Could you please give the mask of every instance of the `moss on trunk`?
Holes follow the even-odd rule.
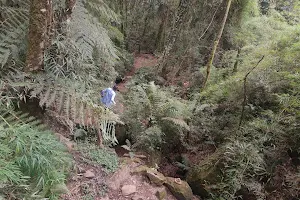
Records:
[[[50,12],[49,8],[51,8],[50,3],[51,0],[31,0],[30,15],[30,21],[28,37],[28,49],[27,54],[25,71],[27,72],[34,71],[38,71],[43,69],[43,63],[45,44],[47,40],[48,25],[47,22],[49,23],[49,16]]]

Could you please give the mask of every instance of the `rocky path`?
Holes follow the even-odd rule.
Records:
[[[152,184],[147,177],[141,174],[137,173],[138,169],[143,165],[143,161],[135,159],[133,161],[129,158],[122,158],[123,162],[120,167],[118,171],[114,173],[111,177],[108,178],[107,184],[110,191],[102,200],[158,200],[161,195],[161,199],[172,200],[177,200],[164,186],[159,186]]]
[[[101,166],[96,166],[89,164],[81,154],[81,153],[72,148],[72,144],[68,142],[64,141],[75,160],[75,168],[69,179],[67,187],[68,187],[69,193],[61,196],[61,199],[68,200],[174,200],[178,199],[187,200],[196,200],[186,182],[169,177],[165,177],[154,169],[145,167],[145,160],[136,157],[132,158],[120,156],[120,165],[117,171],[111,174],[106,173]],[[121,94],[125,94],[127,92],[126,83],[130,80],[137,70],[143,67],[148,67],[155,66],[159,60],[151,54],[143,54],[141,55],[136,55],[133,68],[125,77],[125,81],[118,85]],[[122,114],[124,110],[124,106],[122,103],[122,99],[117,94],[117,105],[114,110],[118,113]],[[88,195],[92,193],[97,195]],[[177,198],[173,196],[177,194]],[[173,190],[171,194],[170,189]]]

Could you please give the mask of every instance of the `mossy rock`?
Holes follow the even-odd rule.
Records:
[[[176,199],[181,200],[191,200],[193,197],[193,193],[191,188],[187,182],[181,180],[180,183],[177,182],[175,178],[169,177],[166,178],[166,182],[165,184],[168,189],[169,189]]]
[[[135,168],[130,172],[133,174],[137,174],[146,175],[148,169],[149,171],[150,168],[144,165],[142,165],[140,166]]]
[[[69,193],[69,191],[67,187],[64,183],[59,183],[61,184],[57,184],[51,188],[51,192],[55,194],[65,194]]]
[[[156,196],[158,199],[159,200],[165,200],[167,196],[167,192],[165,188],[163,188],[161,189],[156,192]]]
[[[153,183],[158,186],[162,186],[166,181],[166,177],[161,173],[155,170],[150,168],[150,169],[147,170],[146,174],[149,179],[150,179],[151,183]]]
[[[153,168],[150,168],[146,166],[140,166],[136,168],[130,173],[135,174],[140,174],[145,175],[150,179],[151,183],[152,183],[158,186],[162,186],[165,183],[166,179],[164,175]]]
[[[222,152],[218,151],[211,155],[206,159],[202,161],[198,164],[192,167],[189,171],[187,175],[187,181],[191,187],[193,191],[193,193],[202,197],[209,197],[209,193],[212,192],[210,187],[208,186],[214,185],[219,182],[221,181],[222,175],[221,166],[222,168]]]

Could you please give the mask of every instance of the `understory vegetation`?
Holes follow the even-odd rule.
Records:
[[[300,3],[295,0],[173,0],[166,1],[160,0],[64,0],[16,0],[12,1],[0,0],[0,199],[59,199],[61,194],[68,192],[67,180],[74,164],[70,150],[58,141],[56,134],[57,130],[67,130],[61,134],[77,143],[77,150],[89,165],[102,167],[106,173],[114,173],[118,168],[119,160],[111,146],[123,145],[124,134],[131,157],[136,152],[143,152],[152,157],[158,170],[186,180],[195,194],[203,199],[284,199],[288,200],[300,198],[299,183],[300,143]],[[116,109],[107,109],[100,105],[100,90],[112,86],[118,76],[125,80],[123,91],[117,92],[117,107],[123,106],[123,111]],[[151,54],[158,63],[136,69],[134,59],[142,54]],[[169,164],[176,170],[171,173],[163,168]],[[97,198],[86,193],[85,199]]]

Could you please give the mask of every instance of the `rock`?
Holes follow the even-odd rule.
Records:
[[[142,196],[136,195],[132,197],[132,200],[144,200]]]
[[[195,194],[205,198],[209,197],[209,193],[212,192],[212,187],[206,187],[209,185],[213,185],[221,181],[222,173],[220,169],[221,169],[222,161],[222,152],[215,152],[215,153],[211,155],[206,159],[202,161],[197,165],[196,165],[190,169],[187,175],[187,181],[191,187],[194,193]]]
[[[179,182],[178,179],[170,177],[168,177],[166,178],[166,182],[165,184],[167,187],[176,198],[176,199],[181,200],[190,200],[193,198],[193,194],[192,190],[187,182],[183,181],[179,179]]]
[[[127,196],[136,192],[136,186],[134,185],[125,185],[120,189],[122,190],[122,194],[125,196]]]
[[[81,166],[77,166],[77,172],[80,173],[85,173],[85,169],[82,167]]]
[[[69,191],[67,187],[64,183],[59,184],[55,185],[52,189],[51,187],[51,191],[52,193],[63,194],[69,193]]]
[[[132,174],[136,174],[134,173],[139,174],[145,175],[148,169],[151,169],[148,167],[143,165],[138,167],[137,167],[131,171]]]
[[[99,200],[110,200],[108,196],[104,196],[106,197],[103,197]]]
[[[146,174],[149,179],[150,179],[151,183],[153,183],[157,185],[157,186],[161,186],[165,183],[166,179],[166,177],[164,175],[157,171],[153,169],[149,168],[148,170],[147,168]]]
[[[119,143],[120,144],[126,143],[125,142],[128,137],[127,132],[128,127],[125,125],[124,125],[117,123],[116,127],[115,128],[115,134],[117,139]]]
[[[163,200],[166,199],[167,193],[165,188],[163,188],[159,190],[156,192],[156,195],[159,200]]]
[[[89,178],[94,178],[95,176],[95,175],[91,170],[87,170],[83,175],[84,177]]]

